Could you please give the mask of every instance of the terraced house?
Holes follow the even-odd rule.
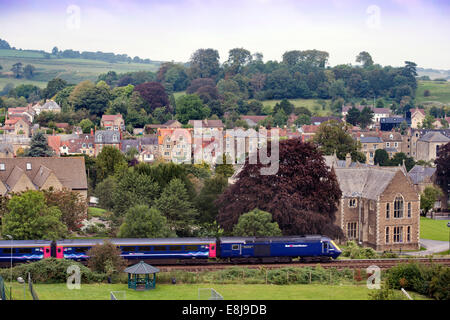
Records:
[[[406,171],[406,167],[369,167],[357,166],[355,167],[333,167],[341,189],[342,194],[335,222],[343,231],[346,239],[354,240],[365,246],[369,246],[378,251],[419,250],[420,224],[420,197]]]
[[[84,157],[21,157],[19,158],[0,158],[0,195],[6,195],[13,192],[20,192],[28,190],[36,190],[53,189],[58,190],[64,188],[79,192],[86,198],[88,189],[86,175]]]

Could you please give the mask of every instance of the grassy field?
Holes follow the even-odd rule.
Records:
[[[104,216],[104,215],[107,211],[105,209],[93,207],[89,207],[88,210],[88,212],[89,216],[94,217],[100,217]]]
[[[418,87],[416,93],[416,101],[419,103],[426,104],[430,103],[450,104],[450,82],[424,81],[418,81]],[[425,89],[430,91],[430,97],[424,97],[424,93]]]
[[[313,113],[317,113],[319,117],[320,116],[326,116],[331,115],[330,102],[329,100],[323,100],[328,104],[325,106],[325,110],[322,110],[322,106],[319,104],[319,100],[315,99],[289,99],[290,102],[296,107],[305,107],[311,111]],[[276,104],[280,102],[282,100],[264,100],[266,101],[262,101],[262,102],[264,106],[269,106],[272,110],[275,105]]]
[[[41,53],[11,50],[0,50],[0,65],[4,68],[0,72],[0,90],[9,82],[14,84],[31,83],[39,86],[44,87],[48,81],[56,77],[59,77],[71,83],[77,83],[84,80],[88,80],[95,81],[99,74],[105,73],[109,71],[114,71],[121,73],[136,71],[157,71],[159,63],[146,64],[130,63],[109,63],[102,61],[83,59],[45,59]],[[21,62],[24,66],[28,64],[34,65],[36,74],[32,81],[24,79],[13,79],[10,70],[14,63]]]
[[[136,291],[128,289],[126,284],[81,284],[81,289],[77,289],[69,290],[65,284],[35,284],[34,287],[40,300],[110,300],[110,291],[126,291],[126,300],[198,300],[198,288],[213,288],[221,294],[225,300],[341,300],[367,300],[370,290],[364,285],[336,285],[332,286],[324,285],[290,285],[286,286],[272,285],[232,285],[198,284],[193,285],[183,284],[171,285],[167,284],[161,285],[156,284],[156,289],[148,291]],[[13,283],[13,298],[19,300],[23,300],[24,296],[22,284]],[[414,293],[410,293],[414,299],[422,300],[427,298]],[[25,299],[32,300],[28,290],[25,292]],[[4,284],[9,288],[9,283]]]
[[[444,241],[449,241],[449,231],[447,226],[448,220],[435,220],[423,217],[420,217],[420,238],[423,239],[439,240]]]

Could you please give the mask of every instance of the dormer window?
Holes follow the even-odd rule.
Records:
[[[31,163],[26,163],[26,169],[27,171],[32,170],[32,166]]]
[[[114,134],[113,136],[113,140],[112,138],[113,142],[117,142],[118,141],[117,137],[118,136]]]
[[[97,141],[98,140],[100,142],[102,142],[102,135],[98,135]]]
[[[0,163],[0,171],[5,171],[6,170],[5,165],[4,163]]]

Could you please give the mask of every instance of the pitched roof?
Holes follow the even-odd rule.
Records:
[[[385,168],[373,167],[361,167],[359,168],[335,168],[335,171],[343,197],[361,197],[374,200],[377,200],[378,196],[381,195],[394,178],[398,171],[401,171],[401,167],[396,167],[386,170]]]
[[[32,182],[42,165],[54,173],[64,187],[77,190],[83,190],[87,189],[87,183],[85,167],[84,157],[21,157],[19,158],[0,158],[0,163],[5,164],[5,170],[0,172],[0,180],[4,182],[6,181],[8,185],[15,185],[21,174],[25,173]],[[27,163],[31,163],[31,170],[27,170]]]
[[[425,115],[425,110],[423,109],[416,108],[414,109],[410,109],[411,115],[411,116],[416,112],[418,112],[422,114],[423,115]]]
[[[361,143],[383,143],[383,140],[379,137],[365,137],[365,136],[360,138]]]
[[[106,114],[102,115],[102,119],[100,120],[105,121],[113,121],[119,118],[122,118],[122,115],[121,114],[111,115],[104,115]]]
[[[41,165],[38,171],[32,181],[34,184],[40,188],[45,183],[52,172],[53,171],[43,165]]]
[[[42,109],[50,110],[61,109],[59,105],[54,101],[52,100],[50,100],[45,103],[45,104],[40,107]]]
[[[436,171],[436,168],[432,167],[424,167],[426,166],[415,165],[408,173],[408,175],[411,179],[414,184],[418,184],[425,181],[426,179],[430,179]]]
[[[106,130],[99,130],[95,132],[95,143],[102,144],[119,144],[120,142],[120,134],[118,131]]]
[[[419,139],[419,141],[430,142],[449,142],[450,140],[450,138],[447,137],[438,131],[432,131],[427,133]]]
[[[326,117],[311,117],[311,123],[322,123],[331,120],[341,121],[342,120],[338,117],[334,116],[328,116]]]
[[[139,263],[129,267],[124,270],[124,272],[132,274],[149,274],[158,273],[159,271],[159,269],[143,262],[144,261],[140,261]]]
[[[204,120],[189,120],[188,123],[189,124],[195,127],[195,125],[199,125],[200,126],[210,128],[223,128],[224,126],[222,120],[210,120],[206,119]]]

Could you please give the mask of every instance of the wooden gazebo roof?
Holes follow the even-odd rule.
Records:
[[[139,263],[129,267],[124,270],[124,272],[131,274],[151,274],[158,273],[160,270],[157,268],[145,263],[142,261],[139,262]]]

